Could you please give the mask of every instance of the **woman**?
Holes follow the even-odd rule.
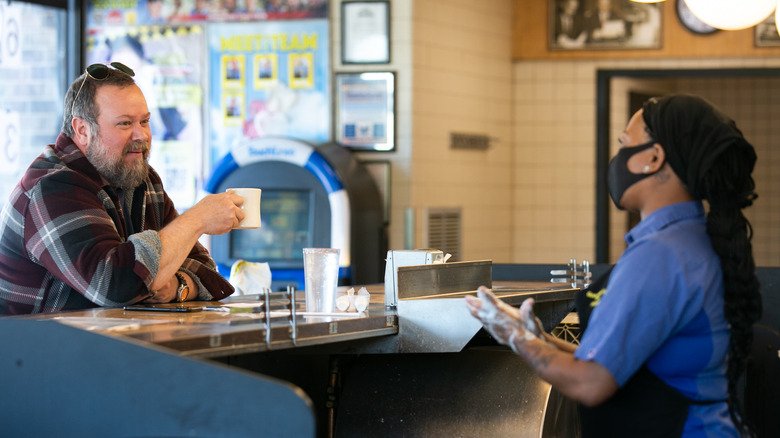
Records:
[[[526,300],[518,310],[500,301],[485,287],[465,299],[471,312],[499,342],[511,347],[557,390],[579,403],[583,436],[634,436],[735,437],[749,432],[739,412],[736,386],[752,341],[751,325],[760,317],[761,304],[750,242],[752,228],[741,212],[756,198],[751,174],[757,156],[733,121],[702,99],[688,94],[649,100],[631,119],[620,138],[621,149],[609,164],[608,183],[610,194],[617,207],[639,212],[642,221],[625,235],[628,246],[604,283],[579,294],[577,308],[584,331],[579,347],[544,334],[532,313],[533,300]]]

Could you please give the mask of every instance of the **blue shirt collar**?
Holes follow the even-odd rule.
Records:
[[[640,221],[635,227],[625,234],[624,239],[628,245],[636,241],[661,230],[669,225],[682,220],[691,219],[704,218],[705,211],[702,202],[698,200],[672,204],[658,209]]]

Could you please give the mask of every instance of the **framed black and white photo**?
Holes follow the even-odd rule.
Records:
[[[773,13],[763,21],[754,27],[754,39],[755,47],[780,47],[780,35],[775,23],[775,14]]]
[[[342,32],[341,51],[342,64],[386,64],[390,62],[390,8],[389,1],[344,1],[341,5],[341,28]]]
[[[551,50],[637,49],[646,49],[661,48],[662,34],[662,9],[659,3],[640,3],[629,0],[548,0],[549,8],[548,16],[549,20],[548,30],[549,34],[548,44]]]
[[[378,151],[392,151],[395,147],[395,74],[391,72],[360,72],[356,73],[335,73],[335,135],[337,143],[347,148]]]

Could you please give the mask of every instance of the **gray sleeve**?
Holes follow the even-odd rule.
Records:
[[[153,230],[147,230],[129,236],[128,241],[133,243],[135,250],[135,257],[138,262],[146,266],[150,273],[149,278],[154,279],[157,275],[162,252],[162,243],[158,232]],[[152,286],[150,284],[146,286]]]

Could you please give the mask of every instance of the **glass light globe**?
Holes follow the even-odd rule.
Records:
[[[775,13],[775,26],[778,31],[778,34],[780,34],[780,7],[777,7]],[[777,5],[780,6],[780,3]]]
[[[778,0],[684,0],[692,14],[705,23],[717,28],[725,30],[738,30],[752,27],[764,20],[774,11],[778,4]]]

